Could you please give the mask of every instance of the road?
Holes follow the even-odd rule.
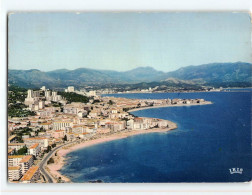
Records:
[[[68,143],[58,146],[54,148],[44,157],[43,157],[42,161],[41,161],[39,166],[41,173],[45,176],[47,181],[49,182],[47,183],[53,183],[53,179],[51,175],[49,174],[48,173],[45,169],[44,167],[49,159],[55,151],[64,146],[69,145],[67,144],[71,144],[74,142],[69,142],[71,143]]]

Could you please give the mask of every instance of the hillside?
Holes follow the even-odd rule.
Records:
[[[45,72],[36,69],[26,70],[9,70],[8,75],[8,81],[10,84],[14,84],[21,87],[40,87],[44,85],[50,88],[64,88],[70,85],[73,85],[78,88],[88,85],[110,85],[135,84],[145,82],[163,82],[176,85],[181,84],[195,85],[198,84],[204,85],[223,86],[251,86],[251,77],[252,63],[237,62],[235,63],[215,63],[196,66],[192,66],[184,67],[174,71],[166,73],[161,71],[158,71],[150,67],[141,67],[128,71],[122,72],[106,70],[97,70],[86,68],[81,68],[73,70],[61,69],[53,71]]]

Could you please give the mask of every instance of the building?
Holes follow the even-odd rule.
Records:
[[[8,138],[8,143],[17,143],[17,136],[15,135],[13,135]]]
[[[23,159],[24,155],[10,155],[12,156],[8,156],[8,167],[12,167],[15,166],[13,167],[19,166],[20,161]]]
[[[39,101],[39,106],[38,104],[39,109],[43,109],[45,106],[45,102],[43,101]]]
[[[21,166],[22,174],[26,173],[31,166],[32,166],[34,162],[33,157],[32,155],[26,155],[28,156],[24,156],[24,158],[19,162]]]
[[[66,128],[67,127],[72,127],[73,125],[73,123],[71,122],[57,121],[53,123],[53,130],[62,130]]]
[[[29,155],[34,155],[36,158],[38,156],[41,150],[40,149],[39,143],[37,143],[33,144],[33,145],[29,147],[28,152]]]
[[[63,130],[56,130],[52,132],[52,137],[56,139],[59,138],[63,138],[65,135],[65,131]]]
[[[18,181],[22,176],[21,167],[19,166],[10,166],[12,167],[8,167],[8,180],[11,181]]]
[[[46,91],[46,87],[44,86],[43,85],[40,89],[43,91]]]
[[[39,166],[32,166],[24,175],[21,179],[20,181],[24,183],[33,183],[37,182],[40,178],[40,175]]]
[[[39,143],[40,145],[40,147],[47,148],[48,146],[48,138],[40,137],[36,137],[32,138],[29,138],[23,139],[25,144],[29,146],[34,145],[32,144]]]
[[[75,91],[74,86],[68,86],[67,90],[66,88],[65,91],[66,92],[74,92]]]
[[[8,150],[8,155],[14,155],[15,151],[15,149],[13,148],[9,149]]]

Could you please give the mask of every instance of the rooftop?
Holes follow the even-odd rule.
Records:
[[[8,167],[8,170],[19,170],[20,168],[20,166],[12,166]]]
[[[9,141],[15,138],[17,136],[15,135],[11,135],[8,139]]]
[[[23,158],[25,156],[23,155],[11,155],[13,156],[8,156],[8,159],[19,158]]]
[[[32,157],[32,155],[28,155],[24,157],[20,162],[21,163],[28,162]]]
[[[29,169],[24,175],[21,179],[21,181],[30,181],[35,173],[36,173],[39,168],[39,166],[34,166],[30,168]]]
[[[36,143],[32,145],[29,149],[34,149],[39,146],[39,143]]]

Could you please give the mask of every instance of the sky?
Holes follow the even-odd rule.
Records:
[[[73,12],[51,13],[28,13],[15,13],[9,14],[8,21],[8,63],[9,69],[38,69],[44,71],[49,71],[59,69],[67,69],[86,68],[110,70],[125,71],[140,67],[144,67],[149,66],[162,71],[166,72],[175,70],[181,67],[211,63],[216,62],[235,62],[240,61],[247,62],[251,62],[251,28],[250,17],[248,13],[233,13],[229,12],[217,13],[205,13],[173,12],[126,13],[85,13]]]

